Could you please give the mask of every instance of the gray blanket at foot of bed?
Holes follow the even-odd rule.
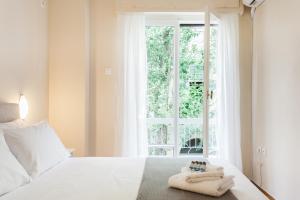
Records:
[[[147,158],[146,162],[143,176],[139,190],[137,200],[237,200],[237,198],[229,191],[221,197],[217,198],[199,194],[172,188],[169,188],[168,184],[168,180],[170,176],[174,175],[180,172],[181,168],[187,164],[191,159],[180,158],[176,159],[168,158]]]

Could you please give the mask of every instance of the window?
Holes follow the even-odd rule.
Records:
[[[205,15],[181,16],[151,16],[147,23],[146,32],[148,63],[147,108],[148,147],[150,156],[177,156],[200,155],[208,156],[216,154],[215,119],[215,109],[216,99],[213,97],[215,92],[216,86],[215,82],[216,76],[216,53],[217,27],[216,23],[211,23],[209,27],[204,24]],[[209,29],[210,33],[207,38],[206,33]],[[205,61],[209,58],[208,62]]]

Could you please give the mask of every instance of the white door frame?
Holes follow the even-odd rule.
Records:
[[[174,115],[174,157],[179,157],[178,140],[178,133],[179,125],[178,123],[179,115],[179,67],[180,31],[180,24],[205,24],[204,43],[205,54],[204,59],[204,88],[203,101],[204,99],[203,108],[203,157],[208,158],[208,142],[209,120],[208,116],[209,112],[209,106],[208,102],[209,92],[209,71],[210,39],[210,14],[208,11],[199,15],[183,15],[177,16],[173,14],[169,15],[167,14],[152,14],[146,17],[146,26],[171,26],[175,28],[174,45],[174,64],[175,78],[174,76],[175,84],[175,92],[176,96],[174,98],[175,111]]]

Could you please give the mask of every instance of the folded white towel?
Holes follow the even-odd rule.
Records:
[[[232,176],[225,176],[224,178],[217,180],[211,181],[207,181],[194,183],[190,183],[186,182],[186,174],[182,173],[180,173],[169,178],[168,184],[171,187],[179,189],[198,193],[212,196],[219,197],[226,193],[226,192],[234,186],[233,178],[235,178]]]
[[[206,171],[222,171],[225,169],[221,166],[220,166],[208,164],[206,167]]]
[[[188,173],[186,174],[186,178],[185,180],[189,183],[195,183],[199,182],[212,180],[216,180],[220,179],[224,177],[224,172],[222,171],[209,171],[207,172],[196,172]]]
[[[205,181],[211,181],[220,179],[224,177],[224,172],[222,167],[217,166],[207,165],[209,166],[205,172],[194,172],[189,169],[190,168],[185,167],[181,169],[181,172],[185,174],[186,176],[186,181],[189,183],[195,183]]]
[[[191,178],[187,176],[185,180],[187,181],[185,182],[191,183],[195,183],[209,181],[213,181],[221,179],[223,177],[207,177],[195,178]]]

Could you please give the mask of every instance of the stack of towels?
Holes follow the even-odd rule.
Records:
[[[182,168],[181,173],[170,177],[168,182],[170,187],[179,189],[198,193],[212,196],[219,197],[226,193],[230,189],[234,186],[233,176],[224,176],[224,171],[223,167],[217,166],[212,165],[208,164],[205,172],[193,172],[187,167]]]

